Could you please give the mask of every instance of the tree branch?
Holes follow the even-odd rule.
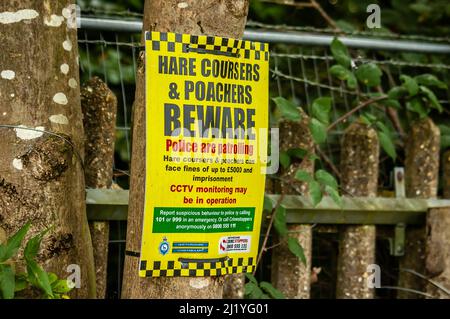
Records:
[[[358,111],[371,104],[378,102],[382,100],[387,99],[387,95],[383,95],[363,102],[350,111],[343,115],[330,125],[328,126],[327,131],[329,131],[335,127],[335,126],[349,117]]]

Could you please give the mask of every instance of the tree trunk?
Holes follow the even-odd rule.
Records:
[[[356,121],[348,127],[343,136],[341,151],[341,186],[345,193],[354,196],[364,196],[373,197],[377,195],[377,190],[379,163],[379,144],[376,130]],[[340,237],[337,276],[337,283],[336,298],[343,299],[369,299],[374,297],[374,289],[367,286],[367,266],[375,263],[375,244],[376,230],[374,225],[359,225],[357,226],[344,226],[341,231]]]
[[[116,117],[117,113],[117,98],[104,82],[99,77],[94,77],[83,85],[81,92],[81,104],[83,112],[83,121],[86,139],[85,144],[85,171],[86,187],[91,188],[111,188],[113,175],[113,165],[115,134]],[[104,299],[106,295],[107,266],[109,235],[109,222],[103,222],[91,221],[89,225],[92,238],[96,276],[97,298]]]
[[[310,298],[311,265],[312,251],[312,230],[311,225],[296,225],[288,225],[289,236],[296,238],[302,247],[307,261],[305,266],[296,256],[290,252],[286,241],[284,241],[278,246],[273,249],[272,268],[272,281],[275,287],[281,291],[287,298],[306,299]],[[280,151],[286,151],[290,149],[297,148],[304,149],[310,154],[314,154],[314,143],[308,125],[310,119],[304,113],[300,122],[296,122],[284,121],[280,123]],[[295,195],[307,193],[307,185],[294,179],[295,173],[300,169],[308,172],[314,174],[314,161],[307,156],[299,162],[294,162],[282,176],[284,180],[281,184],[281,192],[285,194],[291,194]]]
[[[406,146],[405,173],[406,197],[428,198],[435,198],[437,194],[439,163],[440,139],[440,133],[439,129],[429,117],[412,124],[411,129]],[[425,292],[425,281],[415,276],[400,269],[412,269],[421,274],[425,274],[425,249],[426,227],[420,226],[418,227],[408,227],[406,231],[405,246],[405,254],[400,261],[399,287],[407,288]],[[398,298],[416,298],[420,295],[402,291],[398,291]]]
[[[450,290],[450,252],[448,248],[450,241],[450,207],[434,209],[429,210],[427,218],[427,224],[426,258],[426,268],[427,274],[432,280]],[[450,149],[443,154],[443,194],[445,199],[450,199]],[[430,294],[442,299],[449,299],[450,296],[441,290],[430,284],[427,284],[426,291]]]
[[[133,111],[133,127],[130,193],[130,202],[129,206],[126,251],[122,298],[222,298],[223,277],[203,277],[196,278],[176,277],[142,278],[138,276],[139,266],[139,260],[138,255],[140,251],[142,226],[144,207],[145,165],[145,78],[143,58],[143,53],[141,53],[137,73],[137,80],[135,100]],[[231,0],[217,1],[213,0],[191,1],[182,2],[174,0],[147,0],[145,4],[144,21],[144,30],[153,31],[185,33],[201,35],[221,36],[235,38],[241,38],[244,30],[248,8],[248,0],[235,1]]]
[[[226,276],[224,280],[223,297],[225,299],[242,299],[244,298],[245,288],[244,290],[245,284],[245,275],[243,274],[233,274]]]
[[[95,276],[91,240],[85,210],[85,190],[82,161],[84,151],[82,118],[80,104],[77,39],[76,27],[67,23],[70,11],[68,7],[74,1],[66,0],[51,1],[34,0],[2,1],[0,5],[0,124],[18,126],[14,128],[0,128],[0,224],[9,236],[27,222],[32,222],[32,234],[53,226],[44,239],[38,257],[38,262],[48,271],[54,272],[63,279],[69,275],[67,267],[74,264],[80,267],[81,287],[72,291],[70,295],[77,298],[95,297]],[[54,132],[49,134],[43,131]]]

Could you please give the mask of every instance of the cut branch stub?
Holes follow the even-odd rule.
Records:
[[[377,133],[373,128],[359,122],[355,122],[347,128],[342,139],[341,156],[341,186],[346,193],[355,196],[376,196],[377,190],[379,163],[379,143]],[[374,296],[373,289],[368,288],[367,281],[367,266],[375,263],[375,244],[376,230],[374,225],[364,225],[360,226],[345,226],[341,229],[340,236],[337,276],[337,284],[336,297],[344,299],[368,299]]]
[[[94,188],[110,188],[112,184],[113,174],[113,166],[115,135],[117,108],[117,99],[115,95],[103,81],[99,77],[94,77],[83,85],[81,92],[81,104],[83,112],[83,121],[86,139],[85,142],[85,172],[86,186]],[[106,295],[107,269],[108,245],[109,241],[109,222],[96,222],[94,221],[89,223],[94,252],[94,258],[96,275],[97,291],[97,298],[105,299]]]
[[[440,139],[440,133],[439,129],[430,118],[425,118],[412,124],[406,143],[405,174],[406,193],[407,197],[427,198],[435,198],[437,194],[439,163]],[[405,254],[400,261],[400,269],[411,269],[421,274],[425,274],[425,254],[426,228],[423,226],[415,227],[409,226],[406,231],[405,246]],[[398,286],[425,292],[425,280],[404,271],[400,271]],[[407,292],[398,291],[398,298],[417,298],[417,295],[413,295]],[[435,266],[430,268],[436,268],[437,264],[435,262]],[[433,221],[428,222],[432,225]]]
[[[289,249],[286,240],[279,238],[281,244],[273,249],[272,266],[272,281],[276,288],[280,290],[288,298],[308,299],[310,295],[311,269],[312,245],[312,229],[310,225],[288,225],[289,236],[296,238],[303,249],[306,260],[306,266]],[[293,159],[293,162],[288,169],[283,172],[281,176],[282,179],[280,192],[286,194],[306,194],[308,190],[306,184],[295,179],[296,172],[300,169],[312,174],[314,173],[314,162],[308,155],[314,154],[314,143],[309,128],[309,119],[307,115],[302,112],[302,119],[300,122],[286,121],[282,121],[279,126],[280,132],[280,151],[286,151],[290,149],[299,148],[305,150],[308,154],[302,159]]]

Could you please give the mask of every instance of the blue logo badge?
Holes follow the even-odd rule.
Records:
[[[160,254],[165,255],[169,252],[170,248],[170,246],[169,242],[168,242],[166,237],[163,237],[163,241],[159,244],[159,250]]]

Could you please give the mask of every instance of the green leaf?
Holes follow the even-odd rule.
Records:
[[[291,253],[293,253],[305,266],[307,262],[304,253],[304,251],[302,247],[296,238],[289,237],[288,240],[288,247]]]
[[[420,90],[427,98],[430,102],[432,107],[436,109],[441,113],[443,111],[443,107],[442,106],[435,95],[430,89],[425,86],[419,86]]]
[[[269,294],[272,298],[277,299],[286,299],[283,293],[278,290],[274,287],[273,287],[271,283],[264,281],[262,281],[259,286],[260,286],[261,289]]]
[[[280,164],[281,164],[284,169],[290,168],[289,167],[291,163],[290,157],[287,152],[281,151],[279,155]]]
[[[329,71],[332,76],[342,81],[348,79],[349,75],[351,72],[347,69],[341,65],[337,64],[332,66]]]
[[[266,195],[264,195],[264,197],[263,210],[266,211],[271,212],[273,208],[273,203],[271,199]]]
[[[246,277],[249,281],[250,282],[255,284],[258,285],[258,282],[254,276],[250,273],[246,273],[245,275]]]
[[[441,136],[441,147],[444,151],[445,150],[450,147],[450,135],[443,135],[445,136]]]
[[[334,38],[331,44],[331,51],[333,56],[338,63],[344,67],[349,68],[351,67],[351,59],[347,48],[341,41],[336,38]]]
[[[0,251],[1,255],[0,256],[0,262],[3,262],[7,260],[16,255],[21,245],[23,240],[27,233],[29,229],[31,224],[27,223],[20,229],[11,237],[9,239],[6,244],[6,246],[4,250]]]
[[[321,122],[325,124],[328,124],[329,120],[329,115],[331,108],[331,102],[332,102],[330,97],[321,97],[314,100],[312,106],[312,115]]]
[[[420,118],[423,118],[427,116],[430,110],[425,107],[424,106],[422,102],[419,98],[414,98],[409,101],[406,102],[406,109],[410,111],[419,114]]]
[[[309,124],[309,126],[313,139],[315,143],[320,144],[325,142],[327,137],[327,128],[325,124],[314,118],[312,118]]]
[[[341,207],[342,207],[342,199],[339,193],[336,189],[331,187],[327,185],[326,187],[325,185],[325,191],[332,199],[335,203]]]
[[[49,282],[51,285],[52,286],[57,282],[58,278],[58,277],[55,273],[49,272],[48,274]]]
[[[439,87],[437,88],[445,89],[447,88],[447,84],[439,80],[438,78],[431,74],[424,74],[414,77],[414,78],[419,85],[432,86]]]
[[[438,126],[440,130],[441,136],[446,135],[450,135],[450,126],[446,125],[441,125],[443,124],[439,125]]]
[[[286,119],[294,121],[298,121],[301,120],[301,114],[298,107],[292,102],[282,97],[271,98],[274,101],[278,108],[282,117]]]
[[[295,177],[296,179],[303,182],[309,183],[314,180],[311,174],[306,171],[300,169],[296,171]]]
[[[349,72],[347,80],[347,84],[348,88],[353,89],[355,89],[357,86],[357,80],[355,76],[352,72]]]
[[[69,287],[66,279],[62,280],[58,280],[54,282],[51,286],[52,286],[52,291],[59,294],[63,294],[71,291],[72,289],[73,288]]]
[[[378,136],[379,138],[380,144],[384,151],[395,161],[396,157],[396,152],[394,144],[390,136],[388,135],[384,132],[378,132]]]
[[[408,94],[408,90],[405,87],[401,86],[396,86],[392,88],[391,88],[388,93],[388,98],[392,100],[397,100],[407,95]]]
[[[260,290],[259,286],[253,283],[250,282],[245,285],[245,295],[246,295],[251,299],[259,299],[264,298],[264,294],[265,295],[261,289]]]
[[[390,107],[398,110],[401,109],[401,104],[397,101],[399,100],[392,99],[388,99],[380,102],[387,107]]]
[[[15,282],[15,292],[19,292],[27,288],[29,284],[26,278],[26,274],[19,274],[21,275],[16,275]]]
[[[30,282],[36,286],[41,289],[49,296],[53,296],[53,294],[48,275],[34,260],[27,260],[27,270],[29,277]]]
[[[303,159],[307,154],[307,151],[305,149],[297,148],[292,148],[288,150],[287,153],[290,157],[294,157],[299,159]]]
[[[31,238],[27,243],[24,251],[24,255],[25,259],[34,259],[36,256],[39,250],[41,242],[44,236],[50,229],[51,228],[48,228],[37,235]]]
[[[407,75],[401,75],[400,78],[403,82],[403,86],[407,89],[410,96],[414,96],[418,93],[419,89],[419,87],[417,83],[414,79]]]
[[[15,277],[14,272],[11,266],[9,265],[4,265],[0,264],[0,290],[4,299],[12,299],[14,298],[15,286]]]
[[[356,71],[355,74],[358,80],[363,84],[369,87],[378,86],[379,84],[380,86],[382,73],[380,69],[376,64],[372,63],[362,64]]]
[[[317,181],[312,181],[308,184],[309,188],[309,195],[312,203],[314,207],[318,205],[322,199],[323,194],[322,193],[320,185]]]
[[[333,175],[322,169],[318,169],[315,174],[316,180],[320,183],[324,185],[327,185],[333,188],[333,189],[337,189],[338,188],[338,184],[336,180]]]
[[[287,235],[288,231],[287,229],[286,218],[286,213],[285,209],[280,206],[276,209],[275,213],[274,226],[279,235],[283,237]]]

